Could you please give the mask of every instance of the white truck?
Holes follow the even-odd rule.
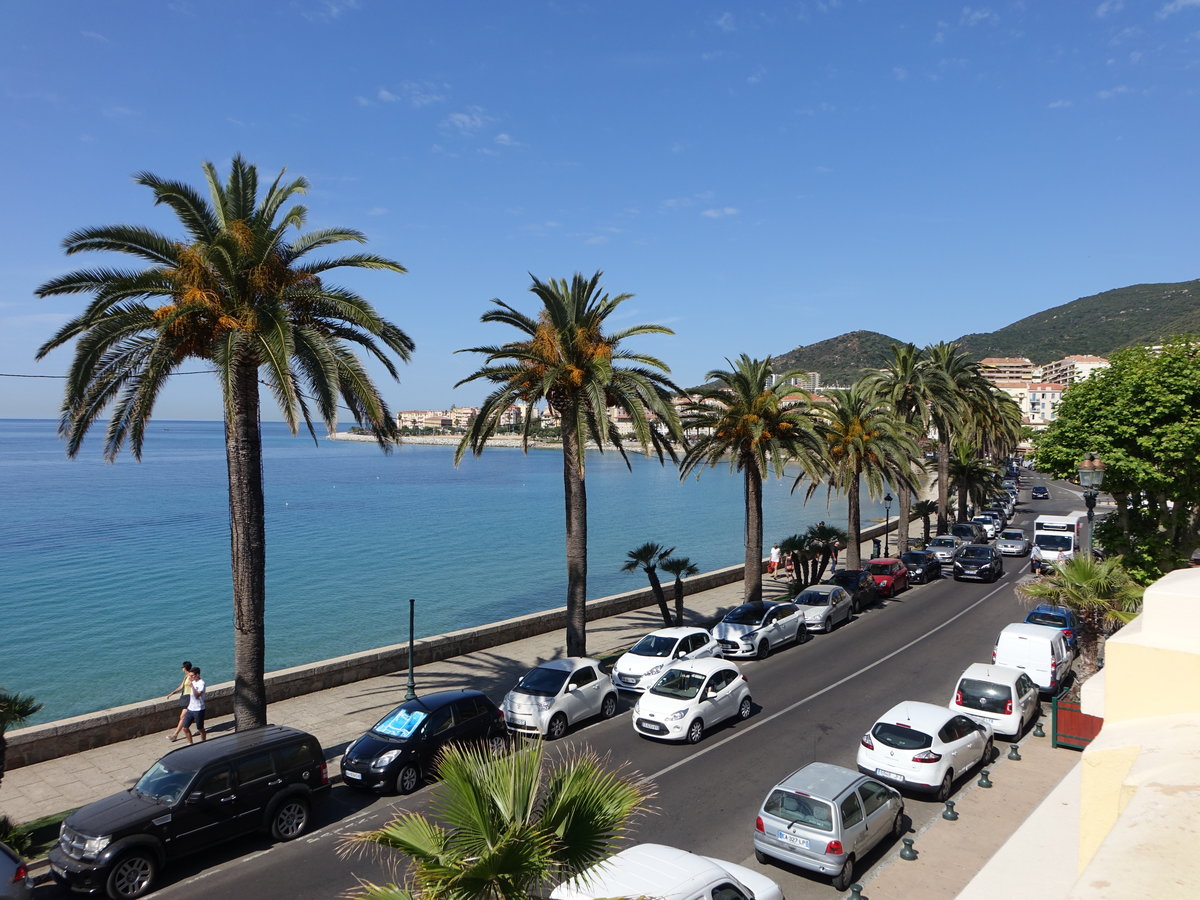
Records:
[[[1034,527],[1033,546],[1037,549],[1043,562],[1052,563],[1064,561],[1077,553],[1086,552],[1089,542],[1088,520],[1086,511],[1078,511],[1065,515],[1042,515],[1035,518]]]

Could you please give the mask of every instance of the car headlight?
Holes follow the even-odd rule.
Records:
[[[640,715],[640,700],[638,700],[632,710],[632,714],[636,716],[636,715]]]
[[[685,708],[672,713],[666,717],[666,721],[676,721],[686,716],[689,710]]]
[[[644,673],[643,677],[649,676],[657,674],[665,667],[661,664],[651,668]]]
[[[111,843],[112,835],[106,835],[104,836],[87,838],[84,843],[84,847],[83,852],[85,856],[93,857],[97,856]]]
[[[395,760],[403,751],[397,748],[385,752],[375,759],[372,764],[372,768],[377,769],[381,769],[385,768]]]
[[[554,702],[554,698],[550,697],[535,697],[533,702],[536,707],[542,710],[546,710],[551,708]]]

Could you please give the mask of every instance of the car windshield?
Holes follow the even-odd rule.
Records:
[[[869,566],[869,570],[872,575],[888,575],[893,573],[893,564],[889,563],[871,563]]]
[[[907,751],[924,749],[932,746],[932,737],[924,732],[902,725],[883,722],[878,722],[871,731],[872,736],[887,746]]]
[[[517,684],[516,690],[528,694],[540,696],[557,696],[568,676],[565,670],[538,666],[526,673]]]
[[[676,638],[653,635],[647,635],[637,642],[629,652],[634,655],[659,658],[669,657],[673,652],[677,643]]]
[[[764,805],[764,812],[793,823],[827,832],[832,832],[832,808],[828,802],[804,795],[775,788]]]
[[[696,697],[704,683],[704,676],[694,672],[672,669],[665,673],[649,690],[653,694],[678,699],[692,699]]]
[[[757,625],[761,623],[768,609],[764,604],[749,603],[738,606],[725,615],[722,621],[729,624],[748,625]]]
[[[929,545],[931,547],[954,547],[958,541],[952,538],[934,538]]]
[[[1035,611],[1030,613],[1026,619],[1026,623],[1041,625],[1058,628],[1064,628],[1068,626],[1066,617],[1060,614],[1055,613]]]
[[[990,551],[988,547],[974,546],[965,546],[959,550],[958,555],[960,559],[983,559],[990,558]]]
[[[831,594],[812,590],[805,590],[795,598],[795,602],[801,605],[810,606],[824,606],[829,605]]]
[[[957,692],[957,701],[959,705],[972,709],[994,712],[1003,711],[1006,704],[1012,701],[1012,691],[1010,685],[974,679],[965,678],[960,681]]]
[[[386,715],[373,726],[372,731],[394,738],[405,739],[410,738],[416,731],[428,715],[427,710],[413,702],[399,707]]]
[[[1017,541],[1023,541],[1025,537],[1024,533],[1019,530],[1007,530],[1002,533],[1002,539]]]
[[[920,566],[925,564],[927,560],[925,553],[916,552],[904,553],[901,558],[904,563],[909,566]]]
[[[1041,550],[1046,550],[1058,552],[1066,552],[1071,550],[1072,546],[1072,537],[1067,535],[1043,533],[1036,534],[1035,543]]]
[[[194,772],[177,770],[164,765],[164,761],[160,760],[153,765],[139,780],[132,789],[135,794],[165,804],[172,804],[178,801],[193,777]]]

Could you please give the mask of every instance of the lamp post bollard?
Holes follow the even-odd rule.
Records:
[[[1007,759],[1016,761],[1020,761],[1022,758],[1019,752],[1019,745],[1014,743],[1010,745],[1010,749],[1007,755]]]
[[[945,810],[942,812],[941,817],[946,820],[955,821],[959,818],[959,814],[955,810],[955,802],[951,800],[947,800],[945,803]]]
[[[902,838],[903,848],[899,853],[900,858],[907,861],[917,860],[917,853],[913,847],[914,839],[910,838]]]
[[[1035,725],[1034,729],[1032,733],[1034,737],[1045,737],[1045,733],[1041,721],[1037,721]]]
[[[1083,496],[1087,512],[1088,530],[1086,551],[1089,559],[1093,558],[1094,541],[1093,537],[1094,521],[1094,514],[1098,493],[1103,481],[1105,470],[1105,466],[1098,454],[1090,452],[1079,463],[1077,467],[1080,486],[1084,489]]]
[[[990,772],[987,768],[981,770],[980,777],[977,783],[980,788],[992,788],[993,785],[989,778]]]
[[[893,499],[889,491],[885,496],[884,500],[885,506],[884,533],[884,549],[883,553],[884,557],[889,557],[890,517],[890,505]]]
[[[408,665],[407,687],[405,697],[405,701],[415,699],[417,696],[415,688],[414,667],[414,633],[415,611],[415,599],[410,597],[409,604],[409,632]]]

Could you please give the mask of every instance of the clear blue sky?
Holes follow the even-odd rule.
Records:
[[[171,230],[172,220],[130,176],[142,170],[199,184],[204,159],[224,170],[238,151],[271,176],[283,167],[311,181],[309,225],[344,225],[366,231],[371,250],[399,260],[410,272],[342,277],[415,339],[415,358],[383,392],[394,409],[473,405],[482,388],[451,389],[479,360],[455,349],[508,339],[505,328],[477,321],[494,296],[534,311],[528,272],[547,279],[603,269],[609,291],[634,293],[622,321],[666,323],[677,335],[644,341],[688,385],[742,352],[762,357],[860,328],[921,344],[991,329],[1078,297],[1133,283],[1188,280],[1200,276],[1196,225],[1200,90],[1200,0],[1031,0],[993,3],[807,2],[400,2],[396,0],[145,0],[116,3],[16,1],[6,4],[0,52],[5,190],[0,298],[0,372],[61,376],[71,360],[66,348],[35,364],[34,351],[84,302],[79,298],[34,299],[37,285],[72,268],[120,262],[97,255],[65,258],[59,243],[75,227],[124,222]],[[61,381],[1,378],[0,417],[54,418],[59,408]],[[220,418],[219,395],[210,376],[178,377],[158,403],[158,418]]]

